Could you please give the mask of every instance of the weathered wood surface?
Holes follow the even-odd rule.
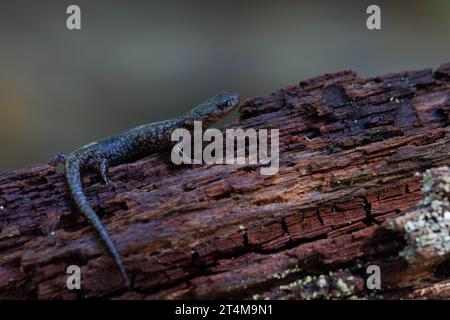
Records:
[[[231,127],[280,129],[280,170],[275,176],[262,176],[255,165],[199,165],[178,167],[169,163],[169,152],[152,155],[135,163],[121,165],[111,169],[111,177],[118,185],[117,189],[104,186],[95,172],[84,177],[85,192],[115,241],[136,288],[131,292],[127,291],[114,264],[91,228],[74,207],[63,175],[48,165],[38,165],[0,175],[0,298],[77,298],[86,297],[162,299],[191,298],[292,298],[403,297],[450,297],[450,264],[446,261],[447,253],[417,250],[425,259],[408,259],[403,253],[414,251],[413,236],[405,233],[405,212],[414,207],[421,198],[422,180],[415,173],[434,167],[450,164],[450,64],[445,64],[434,72],[430,69],[363,79],[351,71],[322,75],[279,90],[267,96],[248,100],[241,105],[241,119]],[[365,288],[366,267],[372,264],[380,265],[382,274],[382,290],[375,293]],[[70,292],[66,287],[66,267],[72,264],[81,265],[83,290]]]

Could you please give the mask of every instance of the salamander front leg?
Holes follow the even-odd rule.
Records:
[[[66,154],[62,153],[58,153],[49,159],[48,164],[51,166],[55,167],[59,164],[64,164],[67,159],[68,156]]]

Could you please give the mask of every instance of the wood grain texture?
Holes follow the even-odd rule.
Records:
[[[408,249],[414,251],[404,227],[414,208],[421,199],[422,178],[414,173],[450,164],[450,62],[434,71],[430,69],[390,74],[365,80],[351,70],[322,75],[281,89],[269,95],[248,100],[241,105],[240,119],[228,128],[253,128],[280,129],[280,171],[274,176],[263,176],[256,165],[208,165],[176,166],[170,163],[169,151],[152,155],[139,161],[110,168],[111,179],[117,183],[117,188],[103,186],[97,173],[86,173],[83,184],[87,196],[115,242],[136,290],[128,292],[115,265],[83,217],[77,211],[70,197],[64,175],[47,165],[37,165],[0,175],[0,298],[17,299],[67,299],[97,297],[131,299],[291,298],[295,299],[367,297],[442,298],[449,297],[450,265],[447,261],[447,253],[428,252],[427,263],[410,261],[401,253]],[[365,287],[366,266],[378,264],[382,271],[382,290],[374,293]],[[66,288],[66,266],[78,264],[82,271],[82,291],[71,291]]]

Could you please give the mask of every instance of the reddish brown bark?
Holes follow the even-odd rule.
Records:
[[[421,178],[413,175],[429,168],[450,164],[450,63],[434,71],[430,70],[397,73],[364,80],[350,70],[319,76],[279,90],[267,96],[248,100],[241,105],[241,120],[229,127],[280,129],[280,170],[275,176],[262,176],[256,166],[200,165],[178,167],[170,164],[168,151],[110,169],[112,178],[118,185],[117,189],[104,186],[95,172],[86,176],[84,183],[87,196],[112,236],[133,279],[134,291],[127,292],[113,262],[86,221],[74,207],[63,175],[47,165],[38,165],[0,175],[0,298],[73,298],[88,297],[165,299],[188,298],[326,298],[371,297],[442,298],[450,296],[447,255],[412,246],[418,234],[405,232],[405,224],[421,215],[414,207],[420,199]],[[379,264],[382,274],[382,290],[374,293],[365,287],[366,266]],[[72,264],[81,265],[83,279],[81,292],[66,289],[66,267]]]

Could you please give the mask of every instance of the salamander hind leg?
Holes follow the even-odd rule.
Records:
[[[116,183],[113,182],[109,179],[108,174],[109,165],[108,164],[107,159],[102,159],[100,162],[100,173],[105,185],[109,186],[113,186],[115,188],[117,187]]]

